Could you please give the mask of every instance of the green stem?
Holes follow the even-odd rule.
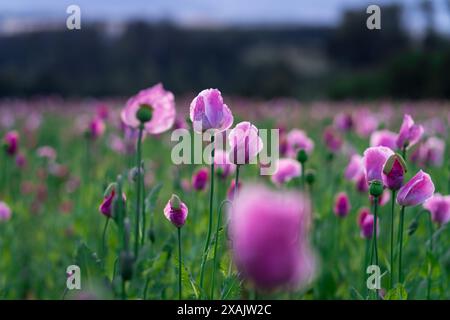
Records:
[[[402,256],[403,236],[403,232],[404,218],[405,206],[402,206],[401,209],[400,217],[399,230],[399,256],[398,261],[399,259],[398,268],[398,273],[399,273],[398,277],[399,283],[402,283],[403,281],[402,268]]]
[[[405,144],[402,149],[402,156],[405,161],[406,161],[407,150],[407,146]]]
[[[122,277],[122,300],[126,300],[126,283],[124,282],[126,282]]]
[[[145,200],[145,190],[144,179],[141,179],[141,187],[142,193],[141,191],[142,200],[143,202],[141,207],[142,221],[142,229],[141,242],[141,246],[144,246],[146,235],[146,216],[144,198]]]
[[[305,191],[305,162],[302,162],[301,165],[301,186],[303,191]]]
[[[181,241],[181,228],[177,228],[178,232],[178,255],[179,261],[178,280],[179,298],[180,301],[182,298],[182,260]]]
[[[371,241],[368,237],[366,240],[365,250],[365,254],[363,272],[363,288],[365,288],[366,294],[367,297],[368,295],[368,289],[366,283],[366,272],[368,264],[369,254]]]
[[[103,260],[107,259],[106,258],[106,233],[110,218],[108,217],[106,220],[103,231],[102,242],[102,250]]]
[[[432,254],[433,250],[433,224],[431,214],[427,214],[429,215],[429,220],[428,225],[429,231],[430,241],[428,249],[430,255]],[[430,262],[427,262],[428,264],[427,284],[427,300],[430,300],[431,296],[431,285],[432,265],[430,265]]]
[[[200,287],[203,291],[204,271],[205,265],[210,242],[211,235],[212,229],[213,209],[214,187],[214,134],[212,134],[211,139],[212,148],[211,153],[211,161],[210,180],[211,184],[210,185],[210,192],[209,215],[209,220],[208,231],[202,258],[200,278]]]
[[[140,208],[141,186],[141,149],[143,130],[143,123],[139,127],[139,131],[137,145],[137,160],[136,164],[137,170],[136,193],[136,200],[135,235],[135,242],[134,253],[136,259],[138,255],[139,244],[140,216]]]
[[[394,224],[395,220],[394,213],[395,206],[396,190],[392,190],[391,201],[391,225],[390,254],[390,288],[393,288],[394,280],[394,271],[393,273],[394,265]]]
[[[212,283],[211,290],[211,299],[214,299],[215,275],[216,273],[216,261],[218,245],[220,237],[219,238],[219,233],[221,222],[221,215],[223,204],[227,203],[225,200],[219,207],[217,224],[216,231],[215,242],[214,246],[213,263]]]

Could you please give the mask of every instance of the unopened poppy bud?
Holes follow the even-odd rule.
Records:
[[[299,162],[303,164],[304,163],[308,160],[308,155],[304,149],[302,149],[298,151],[297,155],[297,159]]]
[[[307,169],[305,175],[305,179],[306,183],[310,185],[314,184],[314,183],[316,179],[316,174],[315,170],[311,169]]]
[[[403,183],[404,175],[407,171],[406,164],[402,156],[398,154],[392,154],[388,159],[385,164],[383,168],[382,176],[384,184],[391,190],[396,190],[400,189]]]
[[[178,196],[174,195],[173,194],[170,200],[169,200],[164,209],[164,214],[167,219],[174,225],[179,228],[183,226],[185,224],[188,214],[188,209],[186,205],[182,202]]]
[[[151,121],[152,117],[152,108],[150,105],[146,104],[141,104],[136,114],[136,118],[142,123],[145,123]]]
[[[372,180],[374,181],[370,182],[369,192],[373,197],[377,197],[381,196],[384,190],[382,182],[377,180]]]

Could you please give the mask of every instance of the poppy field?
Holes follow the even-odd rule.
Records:
[[[450,160],[447,142],[450,134],[450,107],[448,103],[431,101],[407,102],[378,101],[361,104],[354,102],[302,102],[291,99],[258,100],[230,96],[216,88],[178,97],[161,84],[156,84],[124,99],[86,100],[66,100],[56,97],[27,100],[3,100],[0,104],[0,131],[2,142],[0,169],[0,299],[188,299],[193,300],[268,299],[310,300],[325,299],[378,300],[450,299]],[[181,149],[182,137],[193,137]],[[200,137],[196,148],[193,136]]]

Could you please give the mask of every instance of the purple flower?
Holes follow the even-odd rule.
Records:
[[[315,259],[309,246],[308,233],[310,218],[309,201],[300,194],[285,192],[274,192],[263,186],[253,186],[245,186],[239,193],[232,206],[229,210],[230,224],[230,238],[234,260],[242,276],[254,283],[257,288],[272,290],[279,288],[292,288],[304,285],[312,279],[315,266]]]
[[[383,172],[382,176],[384,185],[388,188],[392,190],[398,190],[403,184],[404,176],[407,171],[405,161],[398,155],[393,153],[386,162],[383,167]]]
[[[11,214],[11,210],[7,204],[1,201],[0,202],[0,222],[4,221],[8,221],[11,217],[12,213]]]
[[[334,117],[333,126],[339,130],[343,132],[347,132],[351,130],[353,128],[354,122],[351,114],[349,113],[339,113]]]
[[[370,210],[367,208],[363,208],[359,211],[358,218],[358,225],[360,229],[360,233],[363,238],[367,239],[371,239],[373,235],[374,223],[374,215],[370,214]],[[377,218],[377,237],[379,234],[379,221]]]
[[[340,135],[335,131],[333,127],[326,127],[324,131],[323,136],[323,140],[327,148],[331,153],[335,153],[339,151],[343,145],[343,141]]]
[[[419,141],[425,131],[421,125],[416,125],[412,118],[409,114],[405,114],[401,128],[397,138],[396,144],[399,149],[406,147],[410,147],[414,145]]]
[[[164,90],[163,85],[159,83],[147,89],[142,90],[136,95],[130,98],[127,102],[125,107],[121,113],[121,120],[128,126],[136,129],[140,127],[140,122],[137,117],[137,113],[142,106],[151,108],[152,113],[151,120],[144,124],[145,131],[151,134],[158,134],[166,131],[170,129],[174,123],[176,114],[175,107],[174,95],[169,91]]]
[[[288,133],[287,138],[287,149],[286,153],[288,157],[296,158],[297,154],[299,150],[304,150],[307,154],[311,154],[314,148],[314,142],[308,137],[304,131],[297,129],[293,129]]]
[[[249,122],[241,122],[234,127],[229,134],[228,138],[230,147],[229,155],[229,161],[237,165],[247,164],[251,162],[258,154],[262,150],[263,146],[263,140],[259,137],[257,128]]]
[[[345,192],[341,192],[336,195],[334,206],[334,211],[335,215],[342,218],[346,217],[349,213],[351,209],[351,205],[348,196]]]
[[[371,147],[365,150],[363,159],[363,163],[367,182],[369,183],[373,181],[373,180],[382,181],[382,173],[383,167],[389,157],[395,153],[389,148],[380,146],[381,147]]]
[[[164,209],[164,214],[167,219],[175,226],[180,229],[185,223],[188,215],[188,209],[186,205],[180,199],[177,195],[172,195],[171,199],[168,201]]]
[[[396,144],[397,138],[397,134],[391,131],[387,130],[379,130],[381,131],[376,131],[372,133],[370,141],[370,145],[371,147],[384,146],[394,150],[397,148]]]
[[[289,158],[285,158],[279,160],[277,164],[277,168],[276,172],[272,175],[271,179],[273,183],[279,186],[283,185],[283,184],[288,182],[294,178],[301,175],[301,164],[297,161]]]
[[[235,186],[235,180],[232,180],[229,187],[227,191],[227,199],[232,201],[239,191],[240,190],[242,186],[242,182],[240,181],[238,181],[238,185],[236,189]],[[235,194],[236,192],[236,195]]]
[[[4,139],[5,151],[6,149],[7,154],[11,155],[11,156],[16,154],[18,150],[19,139],[19,135],[17,131],[10,131],[5,134]]]
[[[379,124],[379,120],[377,118],[370,110],[366,109],[361,109],[356,113],[355,120],[355,130],[358,135],[363,138],[367,137],[378,128]]]
[[[345,179],[352,181],[356,181],[364,171],[363,160],[363,159],[360,155],[356,154],[352,156],[345,170],[344,175]]]
[[[233,116],[230,110],[226,104],[224,104],[221,92],[217,89],[207,89],[200,92],[197,97],[194,98],[190,106],[190,118],[193,123],[194,132],[201,133],[210,129],[214,129],[219,132],[224,131],[231,127],[233,120]]]
[[[105,125],[104,121],[100,118],[95,116],[89,124],[89,137],[94,140],[102,136],[105,131]]]
[[[236,168],[235,164],[231,163],[228,158],[227,154],[224,150],[220,149],[216,149],[215,152],[214,160],[215,168],[216,173],[223,179],[227,178],[230,175],[234,172]]]
[[[435,189],[434,185],[429,175],[421,170],[417,174],[400,189],[397,196],[397,203],[402,206],[415,206],[421,204],[431,197],[434,193]]]
[[[27,164],[27,160],[24,154],[23,153],[19,153],[16,155],[15,162],[17,166],[17,167],[23,169]]]
[[[108,191],[99,207],[99,211],[105,216],[109,218],[112,218],[113,214],[113,204],[115,197],[116,193],[114,187],[110,187]],[[124,193],[122,195],[123,201],[126,201],[126,197]]]
[[[445,146],[445,141],[439,138],[435,137],[430,137],[422,146],[421,151],[423,154],[424,162],[428,165],[439,167],[443,165],[444,160]]]
[[[56,151],[53,147],[49,146],[41,146],[43,147],[39,147],[36,152],[38,157],[48,159],[49,161],[53,161],[56,160],[57,155]]]
[[[208,169],[206,168],[201,168],[197,172],[196,171],[192,177],[192,185],[195,190],[199,191],[203,191],[206,187],[208,180],[209,175],[208,173]]]
[[[427,200],[422,206],[431,213],[431,217],[433,221],[439,225],[443,225],[450,221],[450,195],[442,196],[441,194],[437,193]]]

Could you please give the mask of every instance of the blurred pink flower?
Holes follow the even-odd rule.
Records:
[[[421,170],[417,174],[400,189],[397,196],[397,203],[402,206],[415,206],[421,204],[431,197],[434,193],[435,189],[434,185],[429,175]]]
[[[314,142],[308,137],[304,131],[297,129],[292,129],[287,135],[287,150],[286,152],[287,156],[295,159],[299,150],[303,150],[309,155],[313,152],[314,146]]]
[[[378,204],[379,206],[383,206],[387,204],[390,201],[391,197],[391,193],[390,191],[385,189],[381,195],[381,196],[378,197]],[[369,195],[369,198],[372,205],[374,201],[374,197],[371,195]]]
[[[175,226],[180,229],[185,223],[188,215],[188,209],[185,203],[182,202],[178,196],[174,195],[172,195],[172,196],[167,203],[164,209],[164,214],[167,219]]]
[[[352,116],[350,113],[339,113],[334,117],[333,126],[337,129],[343,132],[345,132],[350,131],[353,127],[354,124]]]
[[[27,165],[27,160],[24,154],[23,153],[19,153],[16,155],[15,162],[17,167],[22,169],[23,168]]]
[[[223,179],[227,178],[229,175],[233,174],[236,168],[236,165],[230,162],[228,158],[227,154],[224,150],[220,149],[216,149],[215,152],[214,162],[215,166],[215,170],[218,175]]]
[[[359,211],[358,218],[358,223],[361,233],[360,231],[361,237],[362,237],[366,239],[371,239],[373,235],[374,223],[374,215],[371,214],[369,209],[367,208],[363,208]],[[377,218],[377,236],[379,236],[379,221]]]
[[[89,124],[89,137],[94,140],[100,137],[104,134],[105,130],[105,124],[103,120],[98,117],[94,117]]]
[[[56,151],[53,147],[49,146],[41,146],[43,147],[39,147],[36,152],[38,157],[48,159],[49,161],[53,161],[56,160],[57,155]]]
[[[363,138],[367,137],[378,128],[379,124],[379,120],[378,119],[370,110],[366,109],[360,109],[356,112],[354,121],[355,123],[355,130],[358,135]]]
[[[6,149],[7,154],[11,155],[11,156],[16,154],[18,150],[19,144],[19,135],[17,131],[10,131],[5,134],[4,139],[5,151]]]
[[[351,209],[351,206],[350,201],[348,196],[345,192],[341,192],[336,195],[334,205],[334,211],[335,215],[342,218],[346,217],[349,213]]]
[[[257,288],[272,290],[279,288],[295,289],[306,284],[311,281],[315,270],[315,259],[310,248],[308,238],[308,231],[310,219],[310,213],[309,200],[300,194],[287,192],[274,192],[263,186],[245,186],[239,193],[232,206],[229,210],[230,227],[229,231],[234,260],[242,276],[254,283]]]
[[[195,132],[200,133],[210,129],[214,129],[219,132],[227,130],[233,123],[233,116],[230,110],[226,104],[224,104],[221,92],[217,89],[206,89],[197,94],[199,95],[192,100],[190,107],[190,119],[193,123],[193,128]]]
[[[99,103],[96,108],[96,113],[97,117],[104,121],[108,119],[109,117],[109,106],[104,103]]]
[[[208,173],[208,169],[206,168],[200,168],[198,171],[193,174],[192,179],[192,185],[195,190],[199,191],[203,191],[206,187],[208,180],[209,175]]]
[[[0,201],[0,222],[9,220],[10,219],[12,214],[11,211],[11,210],[8,205],[4,202]]]
[[[113,187],[109,190],[109,194],[106,195],[103,200],[99,207],[99,211],[105,216],[109,218],[113,218],[113,203],[115,198],[116,192],[114,187]],[[126,201],[126,197],[124,193],[122,195],[123,201]]]
[[[329,127],[325,128],[323,135],[323,140],[327,148],[331,153],[335,153],[339,151],[343,145],[343,141],[341,137],[338,133],[334,128],[329,126]]]
[[[396,149],[397,134],[391,131],[387,130],[379,130],[381,131],[376,131],[372,133],[370,141],[370,145],[371,147],[384,146],[394,150]]]
[[[444,162],[445,146],[445,141],[437,137],[431,137],[426,140],[426,142],[422,145],[421,152],[423,152],[423,156],[425,164],[438,167],[442,166]]]
[[[356,180],[356,190],[361,193],[367,193],[368,191],[368,183],[366,179],[366,176],[364,172],[362,172]]]
[[[364,151],[363,163],[366,176],[366,179],[368,183],[372,182],[374,180],[382,181],[382,173],[383,167],[389,157],[395,153],[389,148],[380,146],[381,147],[370,147]]]
[[[450,221],[450,195],[444,196],[438,193],[436,193],[423,204],[423,207],[431,213],[431,217],[433,221],[439,225],[443,225]]]
[[[356,181],[364,171],[363,160],[363,159],[360,155],[356,154],[352,156],[351,156],[350,160],[345,170],[344,175],[345,179],[352,181]]]
[[[424,131],[423,126],[415,124],[413,118],[409,114],[405,114],[402,125],[399,132],[396,143],[397,147],[401,149],[405,147],[409,148],[417,143],[423,135]]]
[[[301,164],[297,161],[293,159],[287,158],[282,158],[284,159],[279,159],[277,164],[277,168],[275,172],[271,177],[272,182],[277,185],[280,186],[301,175]]]
[[[234,127],[229,134],[228,141],[229,139],[230,150],[228,155],[230,162],[231,162],[237,165],[247,164],[251,162],[258,154],[262,150],[263,146],[263,140],[259,137],[257,128],[249,122],[241,122]]]
[[[168,130],[173,126],[176,114],[174,96],[170,91],[165,91],[161,82],[152,87],[142,90],[136,95],[130,98],[127,102],[125,107],[121,113],[121,120],[128,126],[135,129],[139,128],[140,122],[137,118],[137,113],[142,105],[150,106],[152,113],[151,120],[145,123],[144,126],[145,131],[150,134],[159,134]]]

